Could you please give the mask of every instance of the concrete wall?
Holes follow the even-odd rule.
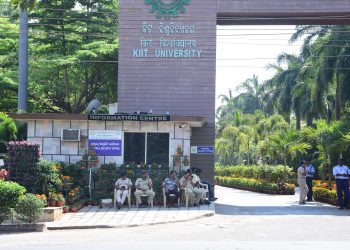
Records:
[[[184,155],[190,155],[190,144],[191,130],[188,124],[183,128],[180,128],[179,125],[184,123],[170,122],[149,122],[105,121],[80,121],[58,120],[27,120],[28,128],[27,136],[29,141],[37,143],[40,145],[40,153],[42,158],[52,161],[61,161],[69,163],[74,163],[80,160],[87,149],[88,143],[88,130],[121,130],[124,132],[150,132],[169,133],[169,163],[172,167],[173,156],[176,152],[176,147],[180,144],[184,150]],[[80,129],[81,133],[81,140],[78,142],[73,142],[61,141],[61,133],[62,129]],[[99,156],[99,164],[114,162],[118,165],[124,163],[123,155],[121,156]],[[122,155],[124,151],[122,148]]]
[[[168,20],[157,19],[155,13],[149,14],[150,6],[139,0],[120,0],[119,27],[119,61],[118,84],[118,111],[131,113],[138,110],[148,112],[151,108],[154,114],[165,114],[168,110],[169,114],[203,116],[208,119],[208,124],[204,127],[193,130],[191,141],[192,145],[207,146],[214,145],[215,111],[215,78],[216,56],[216,0],[191,0],[190,4],[185,6],[186,13],[179,13],[179,17]],[[196,40],[196,45],[190,49],[201,50],[201,56],[192,58],[157,58],[154,51],[161,46],[159,41],[161,37],[172,40]],[[192,156],[191,166],[201,167],[203,171],[203,176],[213,178],[214,159],[213,155]],[[168,36],[160,31],[161,22],[165,25],[191,25],[195,26],[195,32],[190,34],[183,34],[175,33]],[[133,56],[133,50],[140,47],[143,39],[152,40],[152,47],[147,47],[149,56],[137,57]],[[142,28],[144,23],[153,27],[151,33],[144,32]]]

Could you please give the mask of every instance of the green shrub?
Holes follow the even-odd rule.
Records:
[[[258,180],[276,183],[278,183],[282,181],[284,177],[285,171],[286,171],[287,182],[294,182],[295,177],[295,173],[293,171],[290,167],[285,168],[284,166],[280,165],[245,165],[225,166],[217,165],[215,168],[215,176],[222,176],[240,178],[256,179]]]
[[[215,181],[220,185],[231,187],[239,188],[248,189],[251,191],[263,192],[279,194],[294,194],[294,190],[295,186],[292,184],[282,183],[278,183],[278,184],[270,182],[262,181],[254,179],[242,178],[227,177],[216,176]]]
[[[16,183],[13,182],[0,180],[0,224],[5,220],[9,218],[12,214],[12,210],[11,209],[15,207],[18,201],[19,197],[25,193],[26,189],[20,185]]]
[[[39,145],[30,143],[25,141],[8,142],[8,156],[7,163],[10,174],[9,175],[9,180],[16,182],[25,187],[28,191],[33,193],[37,193],[40,189],[38,182],[40,175],[40,168],[38,164],[40,155],[39,154]]]
[[[50,190],[56,189],[57,191],[57,187],[62,184],[62,183],[59,177],[60,173],[59,169],[55,166],[58,166],[58,163],[45,160],[40,160],[38,164],[39,168],[39,176],[38,183],[39,189],[36,193],[42,193],[48,196]]]
[[[20,220],[27,223],[33,223],[38,220],[38,219],[43,212],[43,209],[45,205],[43,201],[35,196],[34,194],[28,193],[19,198],[19,200],[15,208],[16,216],[19,220]]]
[[[318,187],[314,187],[316,188],[313,188],[313,195],[314,199],[320,201],[324,202],[334,205],[338,204],[337,203],[337,194],[336,190],[331,190],[327,188]]]
[[[7,151],[5,142],[16,139],[17,128],[15,123],[12,118],[8,117],[5,113],[1,112],[0,113],[0,153],[6,153]]]

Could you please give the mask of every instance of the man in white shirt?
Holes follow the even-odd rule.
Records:
[[[334,166],[333,169],[333,175],[335,176],[336,180],[336,184],[338,200],[339,209],[341,209],[348,208],[349,194],[349,182],[350,170],[348,166],[343,165],[343,159],[339,159],[338,161],[338,165]],[[343,192],[344,194],[344,200],[343,197]]]
[[[124,171],[121,175],[121,178],[118,179],[115,184],[115,188],[117,189],[117,206],[119,210],[122,206],[129,192],[129,190],[132,186],[132,183],[130,179],[126,177],[126,173]]]
[[[299,202],[299,206],[300,205],[306,204],[305,203],[306,196],[308,192],[308,188],[306,184],[306,173],[307,175],[306,168],[306,163],[302,161],[297,171],[299,188],[300,188]]]
[[[307,197],[307,201],[313,201],[313,196],[312,183],[315,172],[315,168],[310,164],[310,160],[308,159],[305,160],[306,166],[306,173],[307,171],[306,178],[306,182],[308,189]]]

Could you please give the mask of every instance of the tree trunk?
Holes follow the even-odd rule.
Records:
[[[28,14],[27,9],[28,8],[24,7],[19,10],[20,27],[19,38],[19,57],[18,80],[18,113],[24,112],[25,114],[27,111],[28,86]]]
[[[341,110],[341,97],[340,88],[339,84],[340,85],[339,81],[337,81],[336,88],[335,105],[335,120],[338,121],[340,120]]]
[[[299,106],[296,110],[295,114],[296,116],[296,130],[300,130],[301,128],[301,116],[300,109]]]
[[[307,126],[312,126],[313,122],[313,119],[311,115],[307,115],[307,119],[306,123],[307,121]]]

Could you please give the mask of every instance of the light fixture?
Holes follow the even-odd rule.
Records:
[[[179,128],[185,128],[186,127],[186,123],[181,123],[179,126]]]

